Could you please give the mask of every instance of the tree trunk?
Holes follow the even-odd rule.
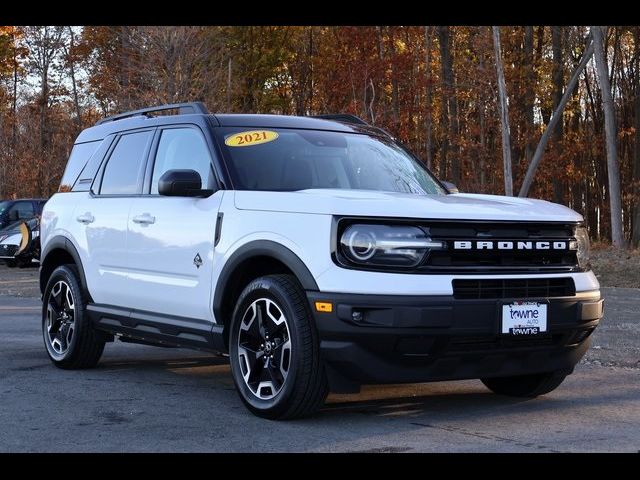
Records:
[[[563,95],[564,79],[562,49],[562,41],[563,27],[559,26],[551,26],[552,38],[552,49],[553,63],[552,72],[553,94],[552,102],[553,110],[555,111],[560,103]],[[563,134],[563,119],[561,115],[557,122],[553,132],[553,138],[554,142],[560,141]]]
[[[40,81],[41,85],[40,106],[40,146],[43,153],[47,145],[47,115],[49,94],[48,89],[48,65],[42,72]]]
[[[551,26],[552,40],[552,81],[553,85],[552,108],[554,112],[560,103],[563,95],[564,79],[563,56],[563,26]],[[552,134],[552,147],[556,155],[559,154],[561,147],[560,143],[562,139],[564,130],[563,117],[562,112],[558,119]],[[562,181],[558,175],[553,175],[551,180],[553,188],[554,198],[554,203],[564,203],[564,187]]]
[[[12,124],[12,154],[15,154],[16,145],[17,127],[17,95],[18,75],[18,71],[17,42],[14,30],[13,37],[13,87],[12,110],[13,123]]]
[[[391,72],[392,94],[392,111],[395,130],[399,129],[400,118],[399,107],[399,88],[397,71],[396,60],[396,54],[394,30],[394,25],[389,27],[389,43],[391,55]]]
[[[444,84],[442,89],[443,95],[442,112],[443,110],[443,131],[447,132],[443,144],[443,151],[441,169],[441,177],[444,178],[442,164],[446,167],[448,149],[450,144],[452,146],[453,154],[451,161],[451,182],[459,184],[461,178],[460,167],[460,159],[457,151],[458,129],[458,117],[456,93],[454,81],[453,64],[453,59],[450,48],[450,31],[448,26],[440,26],[438,28],[442,69],[442,79]]]
[[[634,107],[635,131],[633,181],[634,188],[633,205],[633,220],[632,245],[636,248],[640,247],[640,86],[638,80],[638,75],[640,75],[640,27],[635,26],[634,51],[636,74]]]
[[[524,153],[526,165],[530,163],[533,153],[533,142],[532,137],[534,133],[534,111],[535,95],[534,91],[535,79],[534,56],[534,33],[533,26],[526,26],[524,38],[524,66],[526,70],[525,78],[524,99],[524,114],[525,126],[524,130],[525,140],[525,148]]]
[[[425,126],[426,134],[426,160],[427,166],[430,170],[432,166],[432,102],[433,90],[431,74],[431,27],[425,25],[424,30],[425,54],[426,100],[425,98],[426,110]]]
[[[508,107],[508,103],[500,42],[500,32],[498,26],[492,26],[496,67],[498,84],[499,100],[501,108],[501,121],[502,143],[504,178],[505,195],[513,197],[512,164]]]
[[[587,46],[580,62],[568,84],[563,96],[556,110],[553,114],[538,144],[526,174],[518,196],[523,197],[527,196],[534,179],[536,171],[549,140],[557,122],[562,115],[562,112],[568,101],[581,73],[586,66],[594,51],[594,44],[591,40],[591,36],[589,36],[587,42]]]
[[[595,47],[596,68],[599,80],[602,95],[605,120],[606,147],[611,221],[611,240],[614,248],[622,248],[624,244],[622,225],[622,217],[619,167],[617,155],[617,140],[614,105],[610,88],[608,67],[603,45],[603,33],[601,27],[592,25],[591,30]]]
[[[72,27],[68,25],[68,29],[70,37],[70,43],[68,53],[68,59],[70,71],[70,77],[72,85],[72,89],[74,104],[76,115],[76,124],[78,132],[82,129],[81,108],[79,102],[79,98],[77,88],[76,78],[75,71],[75,62],[72,57],[74,53],[74,33]]]
[[[633,166],[633,182],[634,188],[633,205],[633,222],[632,245],[636,248],[640,247],[640,88],[636,84],[636,89],[634,105],[635,129],[634,161]]]

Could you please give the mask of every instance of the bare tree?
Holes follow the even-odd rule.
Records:
[[[604,50],[603,27],[592,26],[591,30],[595,47],[595,53],[596,69],[600,86],[605,117],[605,127],[609,191],[612,245],[617,248],[622,248],[624,244],[622,225],[622,212],[620,186],[620,177],[617,153],[617,138],[614,105],[611,90],[607,61]]]
[[[58,59],[62,49],[62,38],[64,26],[30,26],[25,28],[25,41],[30,53],[29,60],[29,66],[32,72],[39,77],[39,96],[40,118],[40,147],[44,150],[49,142],[50,134],[48,120],[48,112],[50,96],[50,75],[55,63]]]
[[[79,100],[79,96],[76,77],[76,71],[75,44],[75,33],[72,26],[67,26],[67,33],[68,45],[63,45],[63,50],[66,64],[69,71],[69,76],[71,81],[73,102],[76,115],[75,122],[76,120],[76,127],[79,132],[82,128],[82,123],[81,108]]]
[[[426,139],[426,160],[427,166],[430,170],[432,167],[433,156],[432,147],[432,108],[433,86],[431,76],[431,57],[432,29],[430,26],[424,26],[425,57],[426,97],[425,101],[426,105],[425,119]]]
[[[511,155],[511,148],[509,123],[508,102],[500,42],[500,32],[498,26],[493,26],[492,28],[496,67],[497,73],[499,98],[501,109],[502,150],[503,154],[504,181],[505,189],[505,195],[513,196],[512,162]]]
[[[590,35],[587,40],[587,46],[584,52],[581,60],[578,66],[574,72],[556,109],[553,113],[537,146],[535,152],[527,170],[523,183],[519,192],[519,197],[526,197],[534,180],[535,174],[550,138],[555,129],[557,123],[562,116],[562,113],[575,87],[582,72],[586,66],[594,52],[594,46]]]
[[[460,159],[458,153],[457,146],[459,130],[458,119],[458,110],[454,78],[453,63],[453,56],[451,52],[451,29],[447,26],[438,26],[438,33],[440,48],[443,87],[442,90],[442,126],[445,133],[442,143],[442,150],[440,170],[440,176],[444,178],[446,174],[447,161],[449,146],[452,145],[453,155],[451,159],[451,180],[455,183],[459,183],[461,176]]]
[[[640,82],[637,80],[640,75],[640,27],[636,26],[634,30],[634,50],[636,81],[634,91],[634,105],[635,127],[633,174],[634,186],[634,203],[632,215],[633,230],[632,233],[632,246],[637,248],[640,247]]]

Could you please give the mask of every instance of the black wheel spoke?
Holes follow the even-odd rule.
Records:
[[[257,304],[256,306],[257,312],[257,316],[256,320],[258,324],[259,332],[261,338],[265,338],[266,335],[263,312],[263,309],[261,304]]]

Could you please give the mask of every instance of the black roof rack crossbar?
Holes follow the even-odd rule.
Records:
[[[328,120],[334,120],[349,123],[361,125],[370,125],[365,121],[356,115],[348,114],[323,114],[319,115],[313,115],[312,118],[316,118]]]
[[[148,116],[149,114],[168,110],[178,110],[180,114],[197,113],[204,114],[208,114],[210,113],[206,107],[202,102],[190,102],[184,103],[169,104],[141,109],[125,112],[104,118],[98,121],[95,125],[100,125],[109,122],[140,115]]]

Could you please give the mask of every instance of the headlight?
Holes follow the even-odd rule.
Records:
[[[431,240],[423,230],[417,227],[400,225],[394,226],[389,225],[355,224],[348,227],[343,233],[340,240],[341,253],[350,263],[367,266],[398,267],[414,267],[420,264],[430,249],[441,249],[445,246],[443,242]]]
[[[576,244],[576,254],[579,266],[584,269],[588,268],[589,264],[590,246],[590,242],[586,227],[578,227],[575,232]]]

